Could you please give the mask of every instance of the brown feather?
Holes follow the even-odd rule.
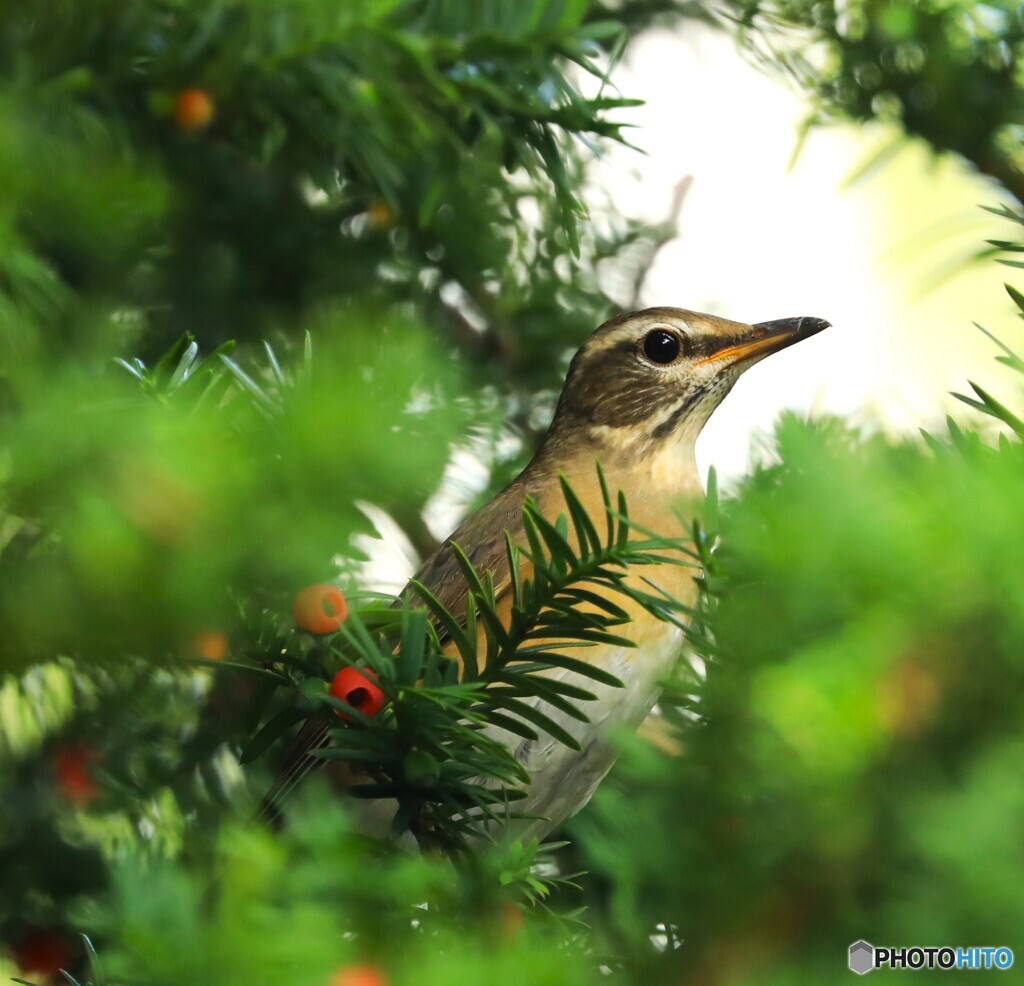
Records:
[[[493,583],[499,618],[507,625],[511,610],[511,580],[504,531],[509,530],[516,537],[522,530],[523,507],[527,496],[539,492],[539,485],[528,471],[482,508],[468,517],[463,523],[420,567],[414,577],[460,620],[465,617],[468,588],[451,545],[455,543],[464,551],[478,574],[490,573]],[[309,719],[295,736],[285,755],[284,761],[259,807],[257,817],[272,825],[279,824],[282,802],[300,781],[326,762],[309,754],[328,745],[331,721],[328,715],[318,715]],[[346,765],[331,763],[330,770],[332,784],[343,789],[365,777]],[[401,592],[400,599],[415,604],[419,599],[411,583]],[[456,647],[449,644],[442,649],[450,657],[461,663]],[[445,642],[443,630],[436,626],[443,646]],[[481,647],[483,631],[481,627],[479,642]]]
[[[563,473],[593,519],[604,515],[596,465],[600,460],[610,491],[624,490],[632,521],[659,534],[681,533],[674,508],[681,498],[702,496],[693,443],[707,419],[748,365],[827,326],[819,319],[791,319],[751,326],[681,309],[656,308],[615,317],[598,329],[573,357],[552,425],[538,453],[522,474],[485,506],[469,517],[421,567],[415,577],[460,620],[465,616],[468,587],[450,545],[457,543],[478,572],[491,574],[500,617],[507,624],[511,609],[511,581],[504,534],[521,542],[524,501],[531,496],[549,521],[565,510],[558,477]],[[528,809],[556,823],[585,803],[615,757],[604,736],[609,728],[637,727],[657,699],[660,681],[672,666],[673,648],[678,651],[680,633],[630,601],[619,599],[633,622],[619,631],[633,641],[635,649],[601,646],[574,653],[622,678],[626,688],[616,691],[603,686],[588,712],[594,720],[576,737],[584,751],[570,754],[548,736],[528,742],[497,730],[534,777]],[[309,770],[322,762],[308,753],[328,743],[329,716],[312,719],[299,731],[261,810],[266,817],[277,817],[279,802]],[[632,567],[629,583],[648,591],[647,578],[682,603],[691,604],[697,592],[692,568],[671,565]],[[676,338],[677,350],[668,361],[646,354],[651,332]],[[353,770],[342,765],[334,772],[342,788],[352,783]],[[411,585],[402,592],[403,601],[417,601]],[[450,641],[443,641],[446,652],[457,658]]]

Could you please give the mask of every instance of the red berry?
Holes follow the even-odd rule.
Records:
[[[97,787],[92,776],[92,766],[97,758],[96,750],[87,745],[75,745],[61,748],[55,755],[54,766],[58,787],[65,800],[83,805],[93,800],[97,793]]]
[[[336,586],[324,583],[309,586],[298,593],[293,604],[293,615],[297,624],[304,629],[317,634],[327,634],[336,631],[348,617],[348,607],[344,596]]]
[[[174,120],[179,130],[189,133],[195,133],[204,130],[213,120],[215,113],[214,101],[205,90],[197,88],[190,88],[181,91],[176,98],[174,108]]]
[[[375,966],[367,964],[343,966],[332,974],[328,986],[388,986],[388,980],[384,973]]]
[[[17,966],[22,973],[48,977],[55,980],[59,977],[60,970],[70,965],[70,951],[66,940],[60,932],[43,929],[37,929],[29,932],[11,945],[11,952]]]
[[[335,676],[330,687],[330,695],[348,704],[366,716],[375,716],[384,705],[384,695],[378,684],[378,677],[372,670],[347,667],[340,670]],[[335,710],[337,715],[350,723],[353,719],[340,710]]]
[[[392,228],[395,224],[395,217],[391,209],[387,203],[378,199],[370,202],[368,210],[368,218],[371,229],[378,230]]]

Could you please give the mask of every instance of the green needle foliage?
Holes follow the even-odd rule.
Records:
[[[606,49],[622,50],[647,5],[611,13],[584,0],[532,0],[526,3],[377,0],[335,4],[306,0],[269,4],[247,0],[162,0],[74,5],[36,0],[0,9],[0,183],[5,189],[0,266],[13,334],[3,339],[2,364],[40,346],[52,358],[68,340],[105,334],[101,349],[136,351],[152,359],[188,328],[210,347],[228,339],[260,339],[328,300],[354,295],[375,305],[412,304],[436,332],[488,363],[498,353],[513,374],[525,375],[551,351],[550,329],[560,321],[569,340],[581,338],[611,306],[592,273],[596,261],[630,245],[649,255],[659,238],[616,219],[604,234],[580,226],[582,167],[604,139],[621,140],[619,112],[635,103],[606,86],[598,62]],[[198,92],[208,101],[213,117],[205,126],[181,121],[181,94]],[[586,96],[576,78],[589,75],[596,92]],[[524,209],[538,216],[535,225],[521,222]]]
[[[423,846],[463,849],[471,837],[487,835],[486,821],[501,826],[516,817],[507,806],[521,797],[530,777],[495,730],[533,741],[543,733],[578,751],[579,742],[551,713],[587,723],[587,703],[595,699],[588,682],[621,689],[618,678],[586,661],[586,649],[601,645],[635,647],[629,638],[613,632],[630,620],[613,596],[628,597],[659,618],[679,622],[685,609],[676,601],[627,583],[632,566],[692,563],[694,554],[685,541],[654,536],[633,537],[622,494],[615,505],[605,487],[603,537],[566,481],[562,481],[567,512],[552,524],[528,501],[524,516],[525,549],[508,540],[512,604],[509,626],[503,625],[490,574],[476,572],[458,545],[453,546],[469,591],[464,617],[458,617],[420,582],[410,586],[428,609],[376,606],[354,613],[334,636],[311,642],[300,631],[262,645],[254,656],[282,654],[257,666],[265,684],[255,695],[257,718],[273,703],[278,685],[293,685],[302,704],[274,712],[242,751],[242,762],[250,762],[296,722],[323,717],[324,708],[342,713],[351,724],[332,728],[330,745],[312,752],[317,759],[347,763],[364,776],[350,791],[356,797],[393,799],[398,803],[389,827],[392,838],[411,832]],[[342,667],[369,668],[387,700],[385,710],[372,719],[326,692],[326,682]],[[289,777],[276,797],[285,796],[306,770]],[[570,544],[567,516],[573,518],[578,546]],[[555,669],[571,672],[574,680],[547,674]],[[565,655],[566,648],[583,648],[579,657]],[[458,663],[445,652],[445,644],[457,651]],[[523,577],[523,561],[529,562],[529,577]],[[257,664],[237,668],[252,674]]]
[[[589,160],[622,137],[631,101],[606,76],[641,27],[710,15],[687,0],[477,0],[24,2],[0,5],[0,972],[33,984],[176,986],[183,982],[311,986],[644,983],[788,986],[839,978],[849,943],[1015,946],[1024,902],[1021,787],[1024,603],[1020,509],[1024,420],[1019,391],[973,387],[946,433],[896,441],[830,421],[782,421],[772,461],[705,509],[684,543],[638,529],[611,490],[600,516],[588,517],[568,486],[561,519],[527,508],[523,537],[510,545],[512,617],[498,622],[492,581],[460,557],[471,600],[459,618],[424,591],[395,600],[348,590],[366,501],[390,513],[424,554],[436,547],[422,514],[457,446],[487,446],[490,496],[528,456],[572,347],[630,295],[670,230],[631,222],[603,205],[582,217]],[[817,97],[818,119],[895,120],[939,151],[956,151],[1020,199],[1021,13],[1012,3],[809,3],[731,3],[739,34]],[[596,693],[617,683],[587,664],[587,647],[620,640],[634,605],[687,625],[689,654],[667,690],[655,746],[623,736],[624,762],[553,846],[515,838],[526,776],[498,734],[571,745]],[[307,721],[328,728],[327,767],[287,803],[287,826],[275,833],[251,818],[278,749]],[[340,576],[354,613],[332,636],[298,631],[289,615],[297,589]],[[691,564],[705,591],[692,613],[632,576],[652,564]],[[329,697],[325,684],[342,667],[374,671],[387,703],[372,717]],[[1022,267],[1019,210],[999,208],[1014,231],[987,246],[1014,272]],[[339,762],[361,774],[361,799],[329,796],[323,779]],[[1007,369],[1024,372],[1014,336],[987,326]],[[1021,285],[1007,286],[1016,314],[1024,315]],[[210,119],[182,112],[197,93]]]
[[[807,422],[788,416],[776,429],[773,464],[759,467],[719,509],[717,550],[704,554],[707,592],[694,645],[707,668],[695,702],[683,695],[682,756],[664,759],[634,741],[624,764],[572,828],[595,887],[609,887],[603,925],[633,973],[684,982],[788,984],[831,981],[845,972],[846,948],[862,937],[876,946],[1001,941],[1013,949],[1022,899],[1024,856],[1016,836],[1024,817],[1019,768],[1024,744],[1024,576],[1019,494],[1024,478],[1024,451],[1019,428],[1022,365],[1002,343],[1001,361],[1015,372],[1013,396],[1001,401],[982,391],[966,402],[1003,426],[998,441],[977,417],[970,425],[949,420],[946,434],[896,441],[866,436],[838,420]],[[650,934],[661,927],[665,951],[651,950]]]
[[[824,0],[731,0],[729,6],[747,43],[765,65],[784,72],[815,98],[814,123],[832,120],[881,121],[899,124],[906,133],[923,139],[936,151],[958,153],[985,175],[993,177],[1020,202],[1024,201],[1024,157],[1021,150],[1021,127],[1024,122],[1024,86],[1021,79],[1024,54],[1024,12],[1015,0],[977,3],[972,0],[872,0],[850,4]]]

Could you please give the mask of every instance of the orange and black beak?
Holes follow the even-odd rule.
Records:
[[[728,366],[755,361],[765,356],[783,349],[818,333],[831,325],[828,321],[813,317],[794,317],[753,324],[737,336],[720,339],[721,344],[696,362],[696,366],[719,361]]]

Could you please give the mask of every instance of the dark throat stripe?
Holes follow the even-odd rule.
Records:
[[[708,387],[701,387],[688,396],[679,407],[674,410],[669,417],[654,428],[651,434],[653,438],[658,439],[666,437],[673,432],[684,415],[707,393]]]

